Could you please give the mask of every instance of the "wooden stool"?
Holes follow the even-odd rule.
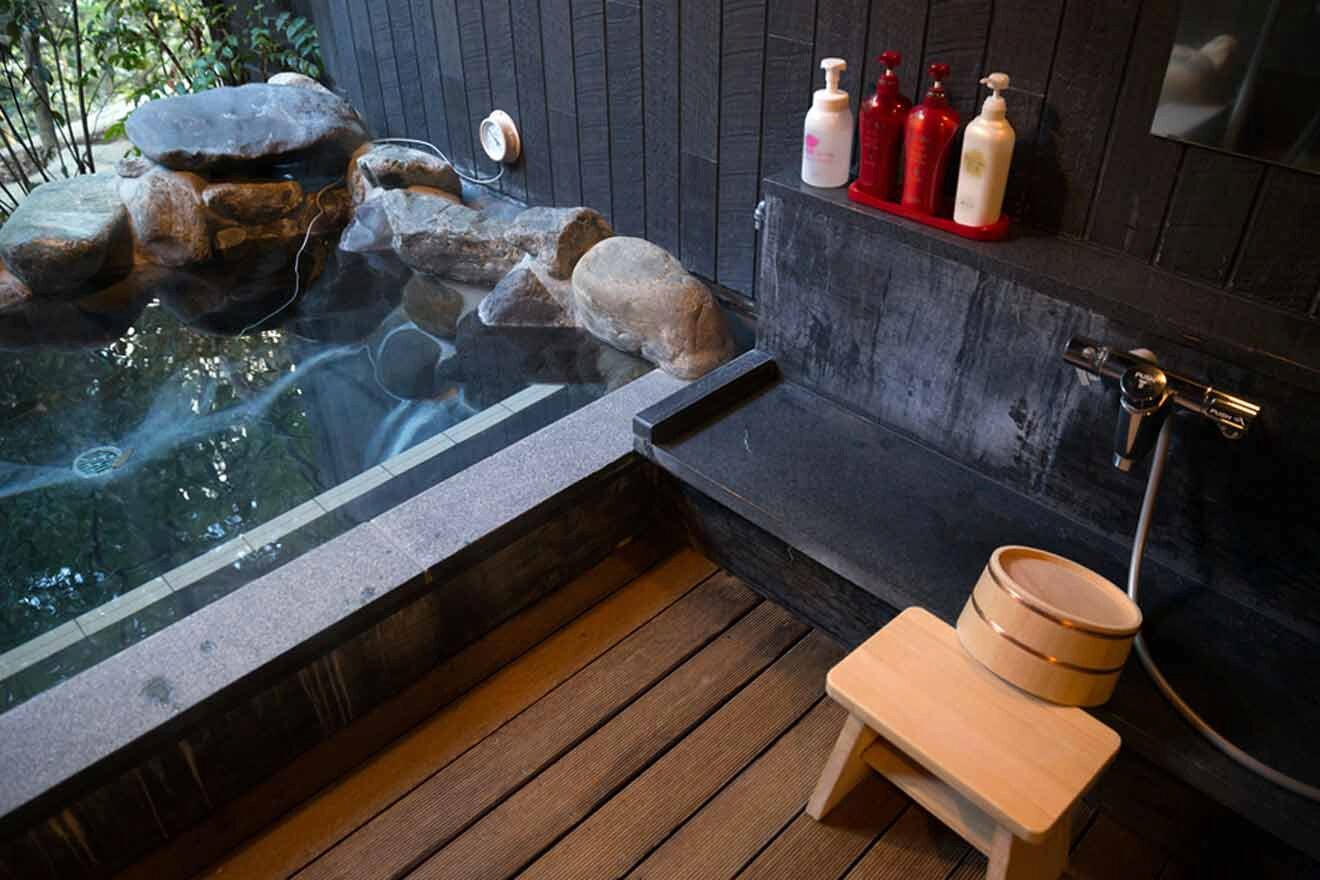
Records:
[[[906,610],[828,672],[827,693],[850,712],[806,810],[820,821],[872,770],[880,773],[989,858],[988,880],[1054,879],[1066,868],[1070,841],[1069,820],[1073,806],[1118,752],[1119,734],[1081,710],[1040,701],[997,678],[962,649],[954,629],[919,607]]]

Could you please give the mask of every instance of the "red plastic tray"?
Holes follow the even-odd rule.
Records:
[[[1010,225],[1010,218],[1005,213],[993,224],[985,226],[969,226],[957,223],[951,219],[939,217],[906,207],[899,203],[877,198],[860,190],[855,181],[848,188],[849,199],[855,202],[969,239],[985,241],[996,241],[1006,239]]]

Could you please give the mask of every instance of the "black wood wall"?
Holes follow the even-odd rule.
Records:
[[[692,271],[736,290],[752,293],[757,246],[751,219],[763,177],[797,165],[802,118],[819,77],[818,59],[839,54],[853,65],[845,81],[854,98],[877,73],[873,57],[888,47],[902,51],[905,91],[919,94],[929,60],[952,64],[951,94],[967,120],[980,108],[976,79],[993,68],[1013,75],[1010,117],[1020,137],[1010,198],[1013,211],[1037,227],[1084,239],[1304,316],[1320,314],[1320,178],[1155,138],[1147,133],[1176,24],[1177,0],[411,0],[300,0],[310,4],[321,31],[329,72],[378,133],[428,138],[454,157],[462,168],[494,171],[474,143],[475,124],[496,105],[511,112],[524,132],[526,159],[499,184],[504,193],[533,204],[588,204],[608,216],[621,234],[643,235],[677,253]]]

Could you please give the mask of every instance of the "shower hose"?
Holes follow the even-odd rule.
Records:
[[[1314,801],[1320,801],[1320,788],[1303,782],[1276,769],[1251,756],[1217,731],[1181,698],[1164,676],[1150,654],[1142,635],[1138,634],[1135,640],[1136,653],[1147,673],[1164,696],[1195,729],[1232,760],[1254,773],[1292,792]],[[1161,428],[1153,455],[1147,484],[1134,537],[1128,577],[1127,593],[1134,602],[1138,602],[1140,572],[1152,514],[1167,457],[1174,418],[1167,418]]]

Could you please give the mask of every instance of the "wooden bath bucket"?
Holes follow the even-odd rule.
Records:
[[[1022,546],[1004,546],[993,552],[957,622],[957,632],[961,643],[972,656],[998,676],[1032,694],[1062,705],[1093,706],[1104,703],[1111,695],[1143,618],[1139,608],[1113,583],[1085,567],[1053,553]]]

